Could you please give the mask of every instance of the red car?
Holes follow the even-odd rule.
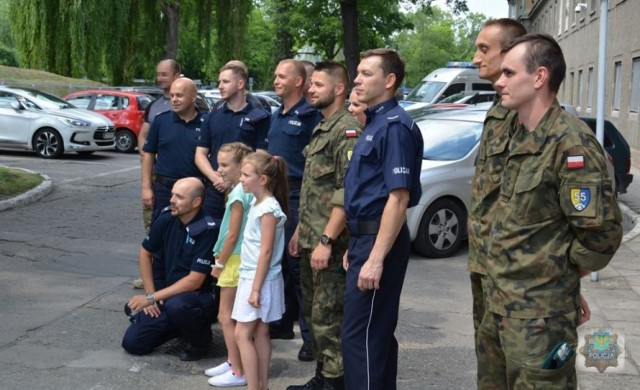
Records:
[[[79,108],[91,110],[101,114],[105,116],[114,122],[116,128],[115,143],[115,149],[120,152],[130,153],[134,151],[137,145],[137,138],[144,119],[144,111],[152,99],[149,95],[142,93],[110,90],[84,90],[71,93],[65,96],[64,99]]]

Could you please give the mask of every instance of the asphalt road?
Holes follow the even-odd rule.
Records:
[[[29,169],[47,174],[54,182],[54,191],[36,204],[0,212],[0,389],[145,389],[210,388],[201,371],[222,361],[225,355],[220,332],[210,357],[195,363],[180,362],[175,356],[176,346],[170,345],[148,356],[137,357],[126,354],[120,347],[121,337],[128,323],[121,309],[132,293],[130,282],[137,274],[137,253],[143,233],[139,195],[139,159],[137,154],[100,153],[87,157],[70,154],[59,160],[43,160],[29,153],[0,152],[0,164]],[[475,383],[475,359],[473,349],[469,285],[465,247],[456,257],[444,260],[412,258],[405,282],[397,336],[400,343],[399,389],[471,389]],[[304,383],[312,374],[315,364],[298,362],[296,356],[301,342],[299,338],[291,341],[274,340],[270,388],[274,390],[285,389],[287,385]]]

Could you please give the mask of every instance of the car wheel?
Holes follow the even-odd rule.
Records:
[[[136,147],[137,141],[135,135],[130,130],[126,129],[121,129],[116,132],[115,141],[115,147],[116,151],[124,153],[130,153],[134,151]]]
[[[438,199],[429,206],[425,212],[420,223],[413,245],[417,253],[428,258],[444,258],[453,256],[458,250],[463,240],[466,227],[466,214],[463,208],[453,201],[449,199]]]
[[[33,147],[40,157],[45,158],[56,158],[62,155],[64,151],[64,146],[62,138],[56,130],[49,128],[43,128],[36,132],[33,138]]]

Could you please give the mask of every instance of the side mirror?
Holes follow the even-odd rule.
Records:
[[[24,110],[24,106],[19,102],[17,101],[13,101],[15,102],[11,102],[11,104],[10,104],[13,109],[17,111],[22,110]]]

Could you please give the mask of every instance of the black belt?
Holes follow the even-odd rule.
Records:
[[[169,177],[158,174],[156,174],[155,181],[167,187],[168,187],[172,188],[174,184],[178,181],[178,179],[174,179]]]
[[[377,235],[380,229],[380,221],[378,218],[373,220],[348,220],[347,224],[349,232],[352,236],[367,235]]]

